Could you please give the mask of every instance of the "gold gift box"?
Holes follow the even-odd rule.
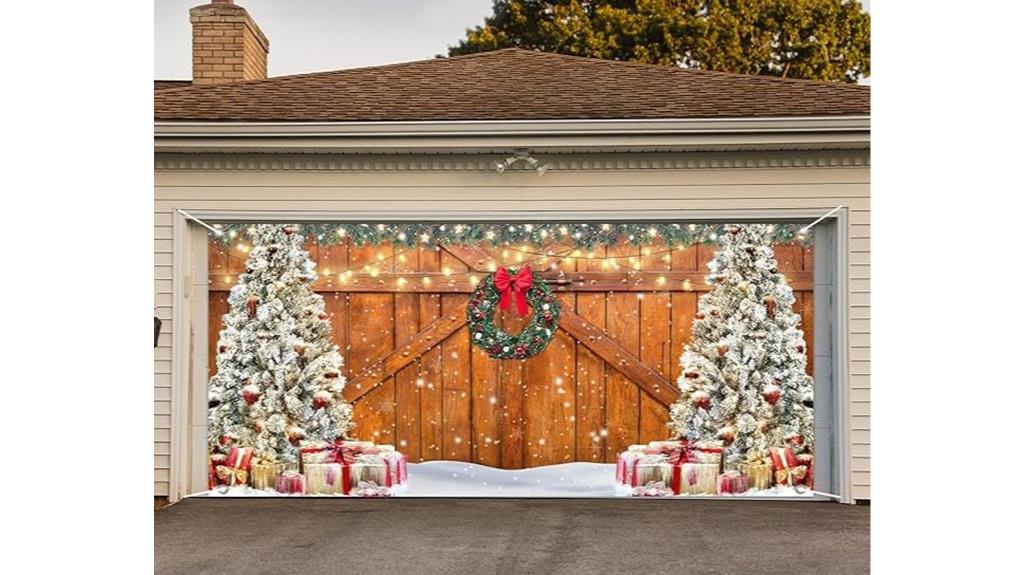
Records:
[[[713,495],[717,494],[717,478],[719,470],[719,464],[715,463],[684,463],[681,467],[681,477],[679,489],[679,494],[704,495]]]
[[[740,472],[747,476],[748,480],[748,489],[757,490],[766,490],[771,488],[772,482],[772,468],[770,464],[762,463],[750,463],[746,464],[740,464],[738,467]]]
[[[250,476],[250,484],[254,489],[261,490],[275,490],[277,478],[286,468],[285,464],[281,463],[255,463],[251,465]]]
[[[320,464],[306,464],[304,467],[306,478],[306,490],[307,494],[339,494],[343,492],[342,477],[342,466],[338,463],[322,463]]]

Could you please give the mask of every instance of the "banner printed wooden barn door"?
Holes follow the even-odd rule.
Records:
[[[609,462],[627,445],[667,437],[668,407],[677,395],[678,359],[689,336],[698,296],[708,289],[703,278],[714,247],[696,246],[671,250],[661,244],[640,247],[621,244],[583,254],[557,246],[559,270],[539,273],[558,294],[563,310],[557,334],[544,352],[525,361],[494,360],[470,343],[464,307],[475,282],[497,265],[517,266],[518,250],[471,246],[443,246],[439,249],[398,246],[319,246],[310,240],[307,246],[321,276],[314,288],[323,295],[332,318],[335,340],[343,352],[348,383],[345,394],[354,404],[357,438],[395,444],[413,460],[458,460],[511,469],[578,461]],[[781,245],[776,248],[779,266],[794,288],[808,344],[809,371],[813,370],[812,249],[797,245]],[[244,252],[210,244],[210,346],[212,359],[223,313],[227,312],[227,291],[244,267]],[[511,313],[497,318],[507,331],[515,331],[525,322]],[[619,256],[620,269],[614,270],[605,256]],[[626,268],[642,269],[643,274],[627,274]]]

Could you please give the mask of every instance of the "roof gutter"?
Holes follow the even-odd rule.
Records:
[[[252,122],[156,121],[155,126],[155,147],[158,152],[211,151],[366,152],[408,151],[417,150],[444,151],[490,150],[519,147],[556,151],[561,148],[589,148],[656,147],[690,149],[749,146],[760,149],[779,149],[831,147],[868,147],[871,122],[869,116],[814,117],[678,119],[471,121],[361,122]]]

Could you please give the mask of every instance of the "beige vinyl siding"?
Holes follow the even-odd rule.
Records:
[[[870,306],[870,231],[869,168],[865,166],[807,168],[611,169],[552,170],[545,174],[462,171],[417,171],[401,168],[401,158],[392,166],[368,171],[232,170],[156,171],[155,234],[156,314],[167,322],[155,360],[155,488],[158,495],[167,493],[170,390],[171,218],[174,208],[241,211],[280,210],[310,212],[374,212],[385,218],[397,211],[405,213],[430,210],[477,212],[492,215],[505,211],[611,211],[692,210],[697,212],[730,209],[757,210],[767,218],[780,210],[814,208],[824,213],[839,204],[849,206],[849,391],[851,479],[854,498],[870,498]]]
[[[171,402],[171,343],[173,336],[172,313],[172,219],[171,212],[156,212],[154,224],[154,313],[162,322],[159,344],[154,351],[154,495],[161,496],[169,495],[170,414]]]

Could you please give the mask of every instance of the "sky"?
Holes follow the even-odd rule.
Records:
[[[466,29],[480,24],[491,11],[492,0],[235,0],[236,4],[245,7],[271,42],[267,75],[272,76],[341,69],[427,59],[447,52],[447,47],[464,37]],[[155,0],[155,79],[191,79],[191,35],[188,8],[202,4],[204,0]],[[864,6],[870,11],[870,1],[863,1]]]
[[[465,29],[482,23],[491,10],[492,0],[235,0],[236,4],[245,7],[270,41],[268,75],[273,76],[375,65],[427,59],[447,52],[447,47],[465,36]],[[189,8],[202,4],[204,0],[155,0],[155,78],[160,79],[191,79],[191,34],[188,13]]]

